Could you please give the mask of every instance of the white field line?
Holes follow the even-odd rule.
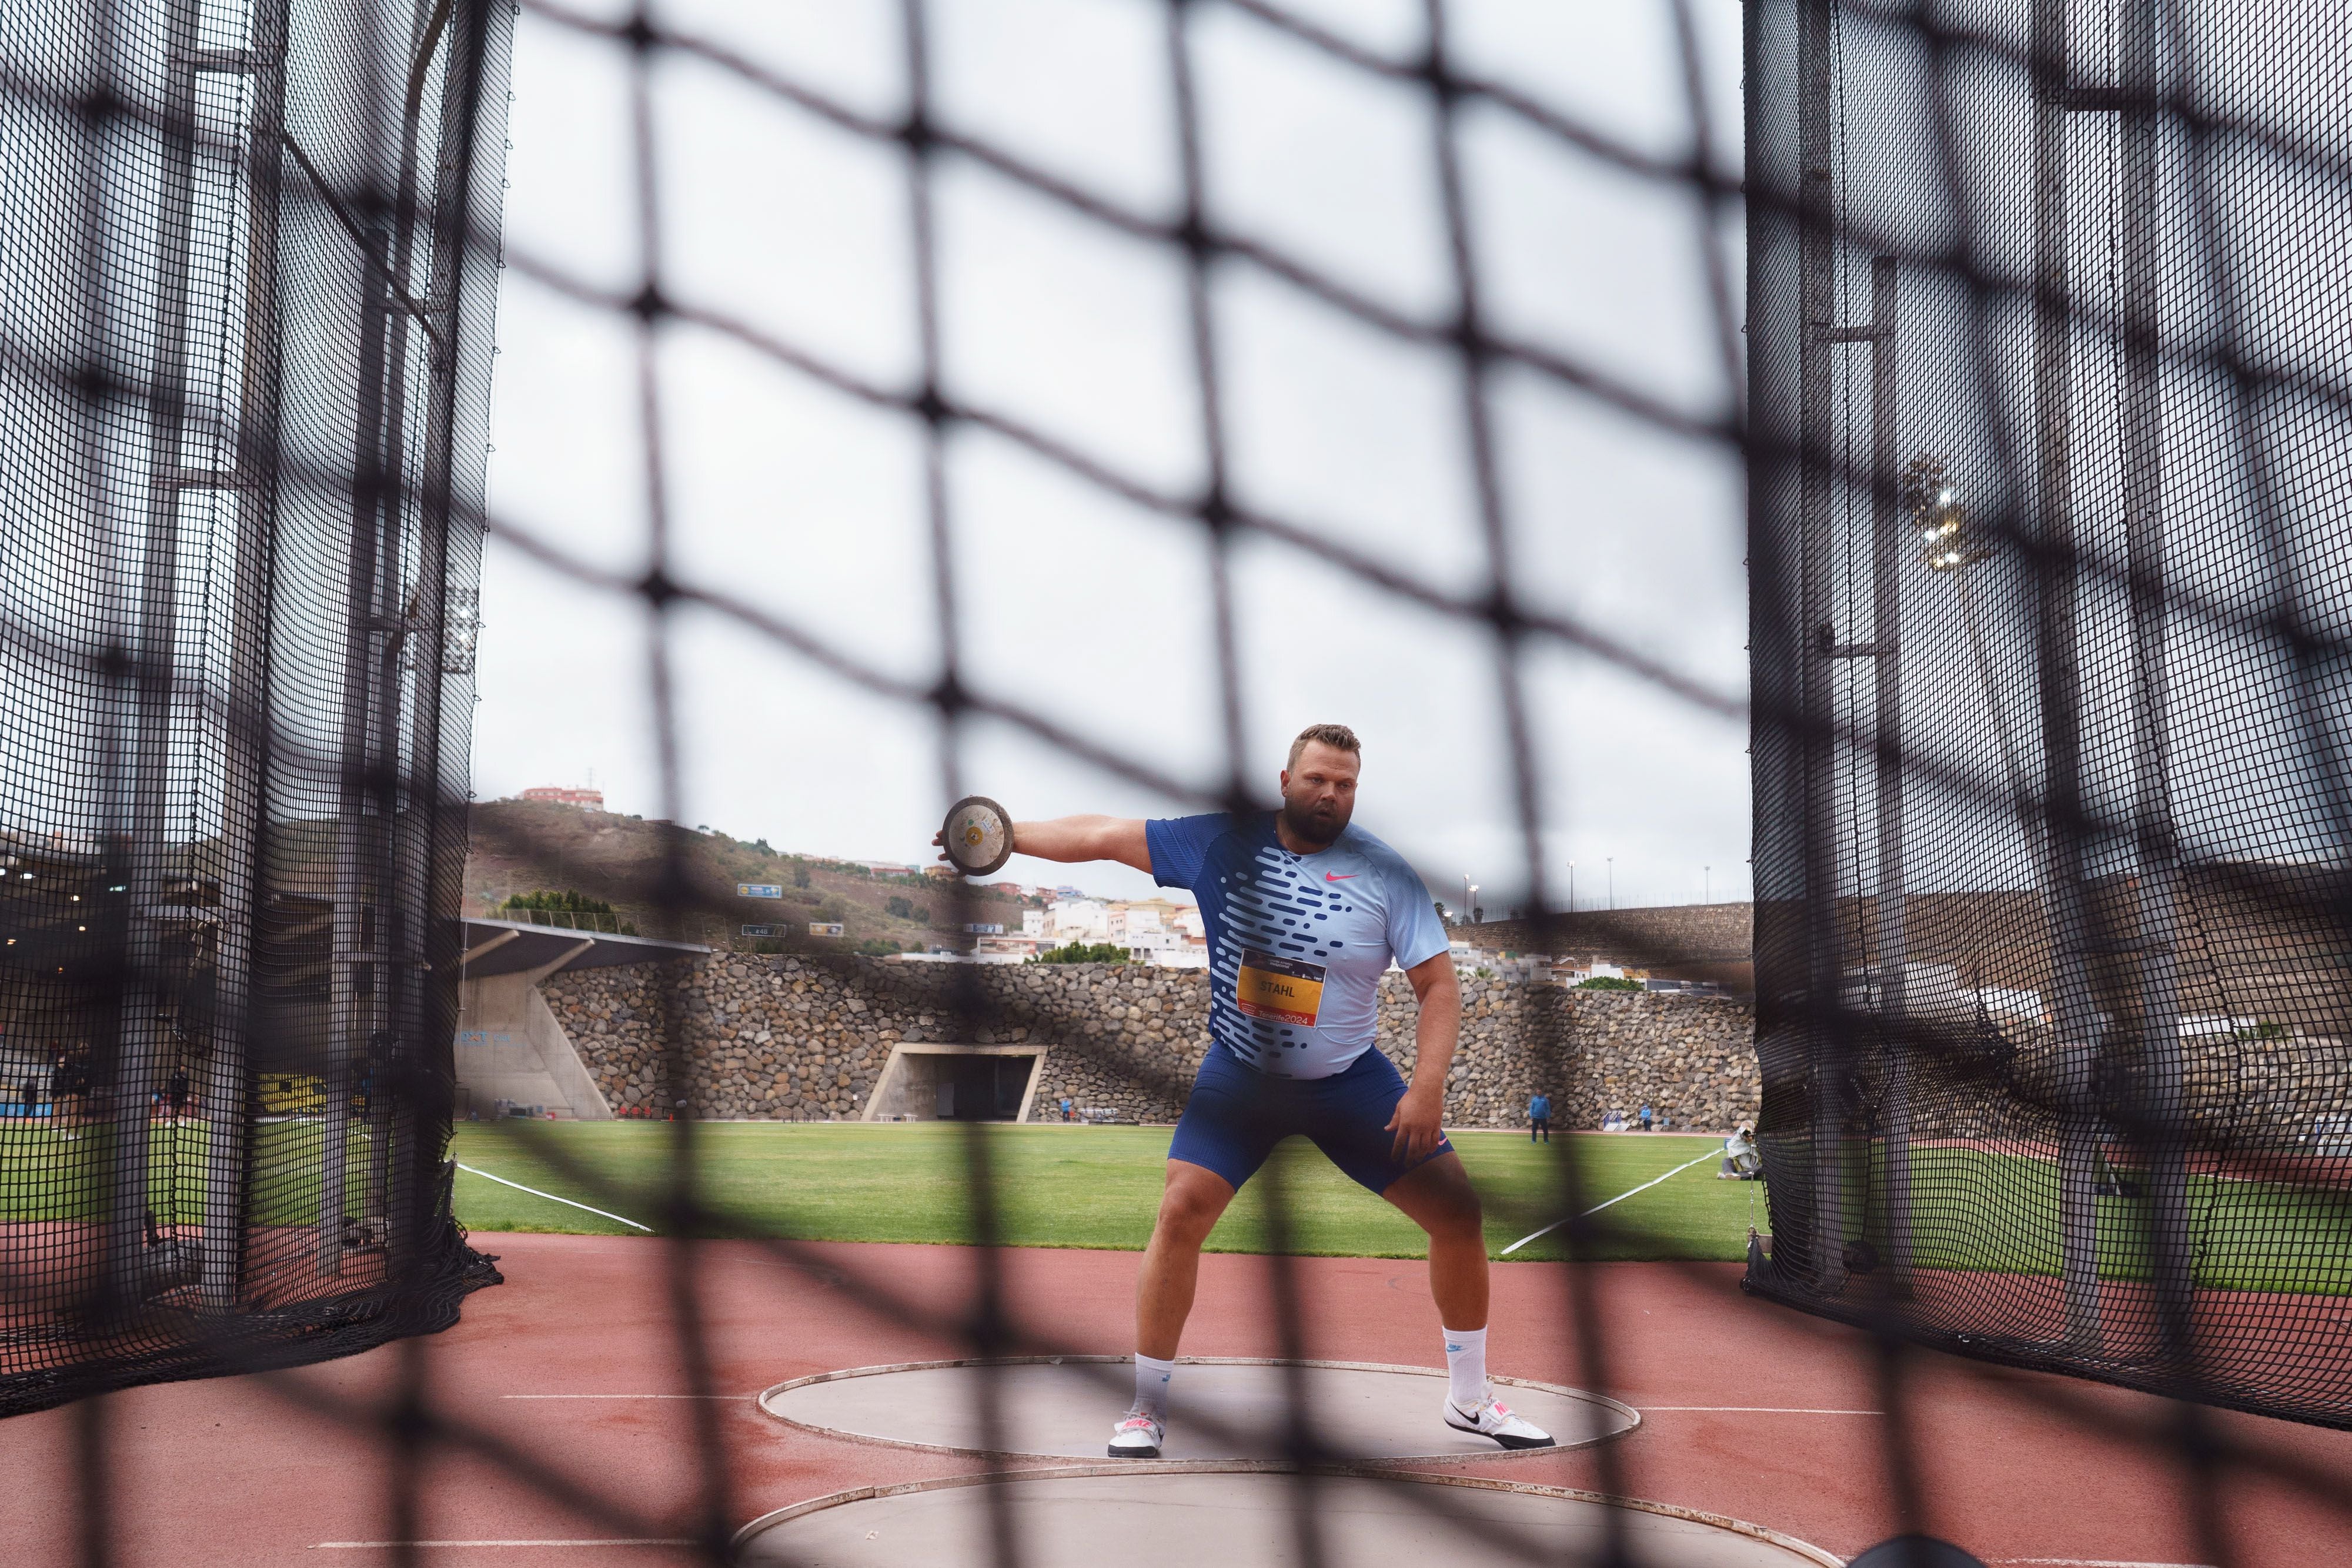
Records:
[[[661,1538],[599,1539],[548,1538],[544,1539],[446,1540],[327,1542],[316,1543],[311,1550],[394,1550],[425,1548],[453,1549],[464,1548],[677,1547],[699,1545],[694,1538]]]
[[[1886,1412],[1877,1410],[1810,1407],[1735,1406],[1643,1406],[1638,1407],[1643,1414],[1678,1412],[1705,1413],[1748,1413],[1854,1416],[1883,1416]]]
[[[595,1399],[709,1400],[755,1399],[756,1394],[609,1393],[561,1393],[533,1394],[503,1394],[500,1398],[511,1400],[592,1400]]]
[[[1653,1179],[1578,1214],[1558,1221],[1523,1238],[1502,1249],[1502,1256],[1507,1256],[1532,1241],[1580,1218],[1597,1213],[1657,1185],[1687,1169],[1720,1156],[1721,1149],[1717,1147]]]
[[[2209,1568],[2205,1564],[2153,1563],[2132,1560],[2087,1559],[2066,1557],[2027,1557],[1999,1560],[2006,1565],[2038,1565],[2042,1568]]]
[[[651,1234],[651,1228],[623,1217],[530,1187],[459,1162],[457,1168],[528,1194],[577,1208]]]

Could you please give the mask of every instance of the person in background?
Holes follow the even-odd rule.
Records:
[[[1538,1092],[1531,1098],[1528,1110],[1530,1124],[1530,1142],[1535,1142],[1540,1133],[1542,1142],[1549,1144],[1550,1126],[1550,1103],[1548,1095]]]
[[[1060,1098],[1059,1106],[1062,1120],[1066,1123],[1070,1122],[1073,1118],[1073,1105],[1070,1098],[1066,1095]]]
[[[1653,1109],[1645,1103],[1639,1110],[1639,1127],[1644,1134],[1653,1130]]]
[[[1717,1179],[1759,1180],[1762,1178],[1763,1169],[1752,1123],[1741,1122],[1731,1137],[1726,1140]]]

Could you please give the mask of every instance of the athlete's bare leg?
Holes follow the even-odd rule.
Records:
[[[1381,1196],[1420,1225],[1428,1235],[1430,1287],[1444,1327],[1473,1332],[1486,1327],[1489,1309],[1488,1264],[1480,1202],[1457,1155],[1448,1150],[1423,1163],[1390,1185]]]
[[[1166,1183],[1153,1233],[1139,1272],[1137,1309],[1137,1343],[1139,1354],[1160,1361],[1176,1357],[1183,1328],[1194,1299],[1202,1245],[1236,1192],[1233,1186],[1205,1167],[1172,1158],[1167,1162]]]

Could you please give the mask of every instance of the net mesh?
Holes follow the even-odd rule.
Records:
[[[2344,729],[2345,334],[2352,296],[2331,256],[2345,219],[2343,42],[2297,10],[2050,5],[1971,7],[1931,26],[1898,8],[1821,3],[1756,6],[1749,80],[1759,1021],[1775,1245],[1749,1274],[1769,1294],[1848,1317],[1879,1315],[1946,1346],[2328,1422],[2352,1418],[2352,1359],[2333,1329],[2352,1274],[2347,1254]]]
[[[744,908],[708,844],[676,823],[689,796],[677,673],[682,626],[719,623],[927,725],[943,803],[992,726],[1164,797],[1208,807],[1257,804],[1235,561],[1267,544],[1484,642],[1526,914],[1506,945],[1546,953],[1662,950],[1654,923],[1559,907],[1531,670],[1564,651],[1651,700],[1754,726],[1757,1049],[1770,1233],[1754,1238],[1749,1289],[1863,1324],[1895,1523],[1929,1519],[1938,1476],[1921,1459],[1918,1341],[2336,1423],[2344,1416],[2341,40],[2295,13],[2010,0],[1969,5],[1754,0],[1747,6],[1748,174],[1712,113],[1692,6],[1662,5],[1683,129],[1665,151],[1464,63],[1463,1],[1426,0],[1383,44],[1267,0],[1161,0],[1146,7],[1173,121],[1176,177],[1160,200],[1024,157],[943,108],[931,80],[944,7],[904,0],[886,90],[729,43],[669,9],[525,2],[0,5],[0,824],[6,844],[0,1410],[26,1409],[131,1382],[318,1358],[454,1322],[460,1298],[494,1279],[452,1218],[450,1153],[461,974],[487,974],[486,941],[460,918],[477,589],[482,539],[586,592],[642,609],[659,852],[629,870],[621,907],[520,906],[509,925],[677,947]],[[430,1459],[449,1456],[613,1538],[725,1562],[753,1500],[719,1404],[709,1243],[823,1273],[858,1314],[980,1358],[1077,1355],[1054,1316],[1016,1301],[1020,1185],[983,1124],[955,1141],[958,1239],[971,1266],[943,1294],[810,1245],[811,1211],[763,1209],[712,1179],[720,1068],[740,1082],[751,1057],[719,998],[726,961],[784,992],[829,988],[910,1042],[1052,1033],[1064,1058],[1167,1106],[1190,1078],[1139,1030],[1090,1033],[969,967],[923,972],[809,956],[782,929],[746,927],[739,953],[572,996],[639,1050],[610,1084],[624,1109],[665,1119],[653,1176],[620,1176],[556,1138],[516,1140],[547,1174],[615,1223],[651,1218],[667,1314],[662,1396],[689,1399],[670,1496],[579,1473],[436,1388],[413,1338],[373,1396],[276,1379],[281,1399],[361,1435],[382,1481],[395,1561],[418,1560]],[[987,441],[1181,530],[1207,561],[1212,743],[1174,764],[1107,724],[976,672],[955,502],[958,443]],[[697,570],[675,535],[677,365],[664,347],[691,336],[892,424],[937,659],[904,665],[763,595],[755,574]],[[1691,465],[1745,464],[1750,485],[1751,696],[1744,702],[1656,651],[1658,640],[1524,590],[1535,529],[1507,479],[1507,386],[1557,394]],[[660,218],[685,164],[664,157],[661,82],[722,85],[869,153],[861,181],[906,241],[908,372],[839,355],[700,287]],[[1157,466],[1056,432],[956,371],[940,346],[960,255],[940,240],[944,185],[976,170],[991,202],[1043,205],[1181,279],[1183,371],[1165,403],[1182,461]],[[1328,312],[1341,337],[1410,348],[1442,369],[1475,570],[1447,574],[1374,528],[1321,526],[1237,480],[1234,279]],[[1402,304],[1344,257],[1269,238],[1219,200],[1201,34],[1245,26],[1349,82],[1412,102],[1434,260]],[[1653,345],[1582,351],[1496,308],[1495,241],[1469,173],[1469,128],[1507,128],[1527,181],[1552,163],[1605,171],[1686,225],[1681,374],[1654,374]],[[638,559],[494,514],[484,504],[491,311],[500,267],[627,345],[609,391],[634,409]],[[610,147],[629,262],[559,249],[499,256],[509,30],[524,25],[624,83]],[[2341,1512],[2326,1467],[2206,1423],[2192,1406],[2163,1428],[2035,1384],[2041,1414],[2133,1454],[2181,1459],[2200,1562],[2233,1562],[2230,1476]],[[1591,1188],[1576,1158],[1492,1207],[1581,1263],[1642,1240],[1635,1207]],[[1312,1327],[1291,1252],[1312,1217],[1277,1161],[1257,1184],[1266,1317],[1284,1357],[1307,1354]],[[1318,1472],[1360,1459],[1313,1435],[1303,1383],[1287,1385],[1295,1561],[1324,1562]],[[1561,1270],[1548,1322],[1588,1385],[1622,1372],[1593,1273]],[[76,1406],[82,1560],[112,1552],[108,1402]],[[751,1114],[845,1119],[869,1087],[837,1052]],[[1568,1005],[1528,1008],[1538,1057],[1607,1073],[1611,1040]],[[987,1493],[971,1554],[1026,1561],[1024,1519]],[[560,857],[577,846],[525,817],[514,852]],[[968,885],[937,894],[967,926],[994,915]],[[1004,1403],[981,1379],[979,1425],[993,1449]],[[1601,1492],[1623,1493],[1615,1445],[1593,1450]],[[1525,1548],[1459,1513],[1465,1539]],[[1592,1560],[1629,1561],[1621,1521]]]
[[[478,567],[509,7],[171,4],[9,7],[0,126],[7,173],[0,269],[9,279],[0,480],[9,518],[0,852],[6,875],[0,1050],[6,1328],[0,1335],[0,1409],[24,1410],[112,1385],[348,1351],[451,1321],[464,1291],[491,1277],[454,1226],[446,1169],[455,893],[462,862],[471,681],[468,612]]]

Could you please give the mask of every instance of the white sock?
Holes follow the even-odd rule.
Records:
[[[1174,1360],[1159,1360],[1138,1353],[1135,1357],[1136,1395],[1130,1412],[1149,1415],[1164,1425],[1167,1416],[1168,1389],[1174,1364]]]
[[[1486,1329],[1475,1331],[1443,1330],[1449,1379],[1449,1395],[1454,1406],[1469,1411],[1488,1396],[1486,1363]]]

